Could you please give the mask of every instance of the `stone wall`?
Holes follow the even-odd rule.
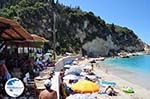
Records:
[[[62,68],[63,70],[63,68],[65,64],[64,65],[65,61],[72,60],[77,59],[75,58],[80,58],[81,56],[82,55],[78,55],[76,56],[70,56],[64,57],[58,60],[56,64],[55,65],[55,71],[57,71],[57,72],[61,70]]]

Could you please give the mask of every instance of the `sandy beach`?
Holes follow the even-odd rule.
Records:
[[[93,72],[100,77],[101,77],[102,80],[108,81],[112,81],[116,83],[117,85],[114,87],[115,91],[119,92],[118,96],[112,96],[100,95],[99,93],[98,98],[99,99],[150,99],[150,90],[147,89],[140,86],[135,83],[137,82],[132,83],[126,80],[121,78],[117,75],[113,73],[106,69],[106,68],[101,65],[103,64],[97,64],[97,67],[95,64]],[[131,94],[123,92],[122,89],[124,87],[132,87],[134,89],[135,93],[129,93]],[[80,62],[80,64],[89,64],[89,61],[91,60],[87,59],[85,60]],[[104,88],[100,88],[100,91],[104,91]],[[110,70],[112,71],[114,69]],[[122,71],[119,72],[122,73]],[[132,77],[132,72],[131,75]]]
[[[118,77],[127,81],[143,87],[148,90],[150,90],[150,84],[147,82],[150,82],[149,75],[145,75],[145,74],[142,75],[143,72],[142,72],[139,74],[135,72],[123,69],[124,68],[121,68],[113,66],[107,66],[100,62],[99,66],[100,64],[101,67],[99,68],[105,72],[107,71],[110,75],[111,74],[118,76]]]

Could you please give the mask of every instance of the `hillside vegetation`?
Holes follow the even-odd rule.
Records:
[[[53,31],[54,17],[55,15],[56,23],[56,31],[57,49],[57,53],[62,53],[66,51],[73,51],[78,53],[81,49],[82,48],[84,53],[93,56],[101,55],[102,56],[115,55],[119,52],[123,51],[128,52],[133,52],[140,51],[144,50],[144,44],[133,31],[125,27],[118,26],[114,24],[109,24],[107,23],[102,19],[98,16],[95,16],[93,12],[86,12],[81,10],[80,7],[74,7],[76,8],[69,7],[59,3],[59,1],[55,2],[53,1],[55,0],[1,0],[0,3],[0,16],[2,16],[10,19],[14,19],[18,21],[25,29],[31,33],[37,34],[43,36],[49,40],[50,40],[50,44],[49,44],[52,48],[53,44]]]

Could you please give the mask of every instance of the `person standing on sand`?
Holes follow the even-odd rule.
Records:
[[[90,70],[94,70],[94,66],[95,65],[91,64],[92,69]]]
[[[39,96],[39,99],[57,99],[57,92],[51,89],[51,87],[52,85],[50,80],[49,79],[45,81],[44,84],[44,85],[46,89],[41,92]]]
[[[108,74],[108,68],[106,68],[105,73]]]

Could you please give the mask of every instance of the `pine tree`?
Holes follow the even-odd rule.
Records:
[[[52,0],[52,4],[56,3],[54,2],[56,1]]]
[[[115,26],[113,22],[111,25],[111,30],[114,34],[115,30]]]
[[[59,4],[59,0],[57,0],[56,3],[57,4]]]

